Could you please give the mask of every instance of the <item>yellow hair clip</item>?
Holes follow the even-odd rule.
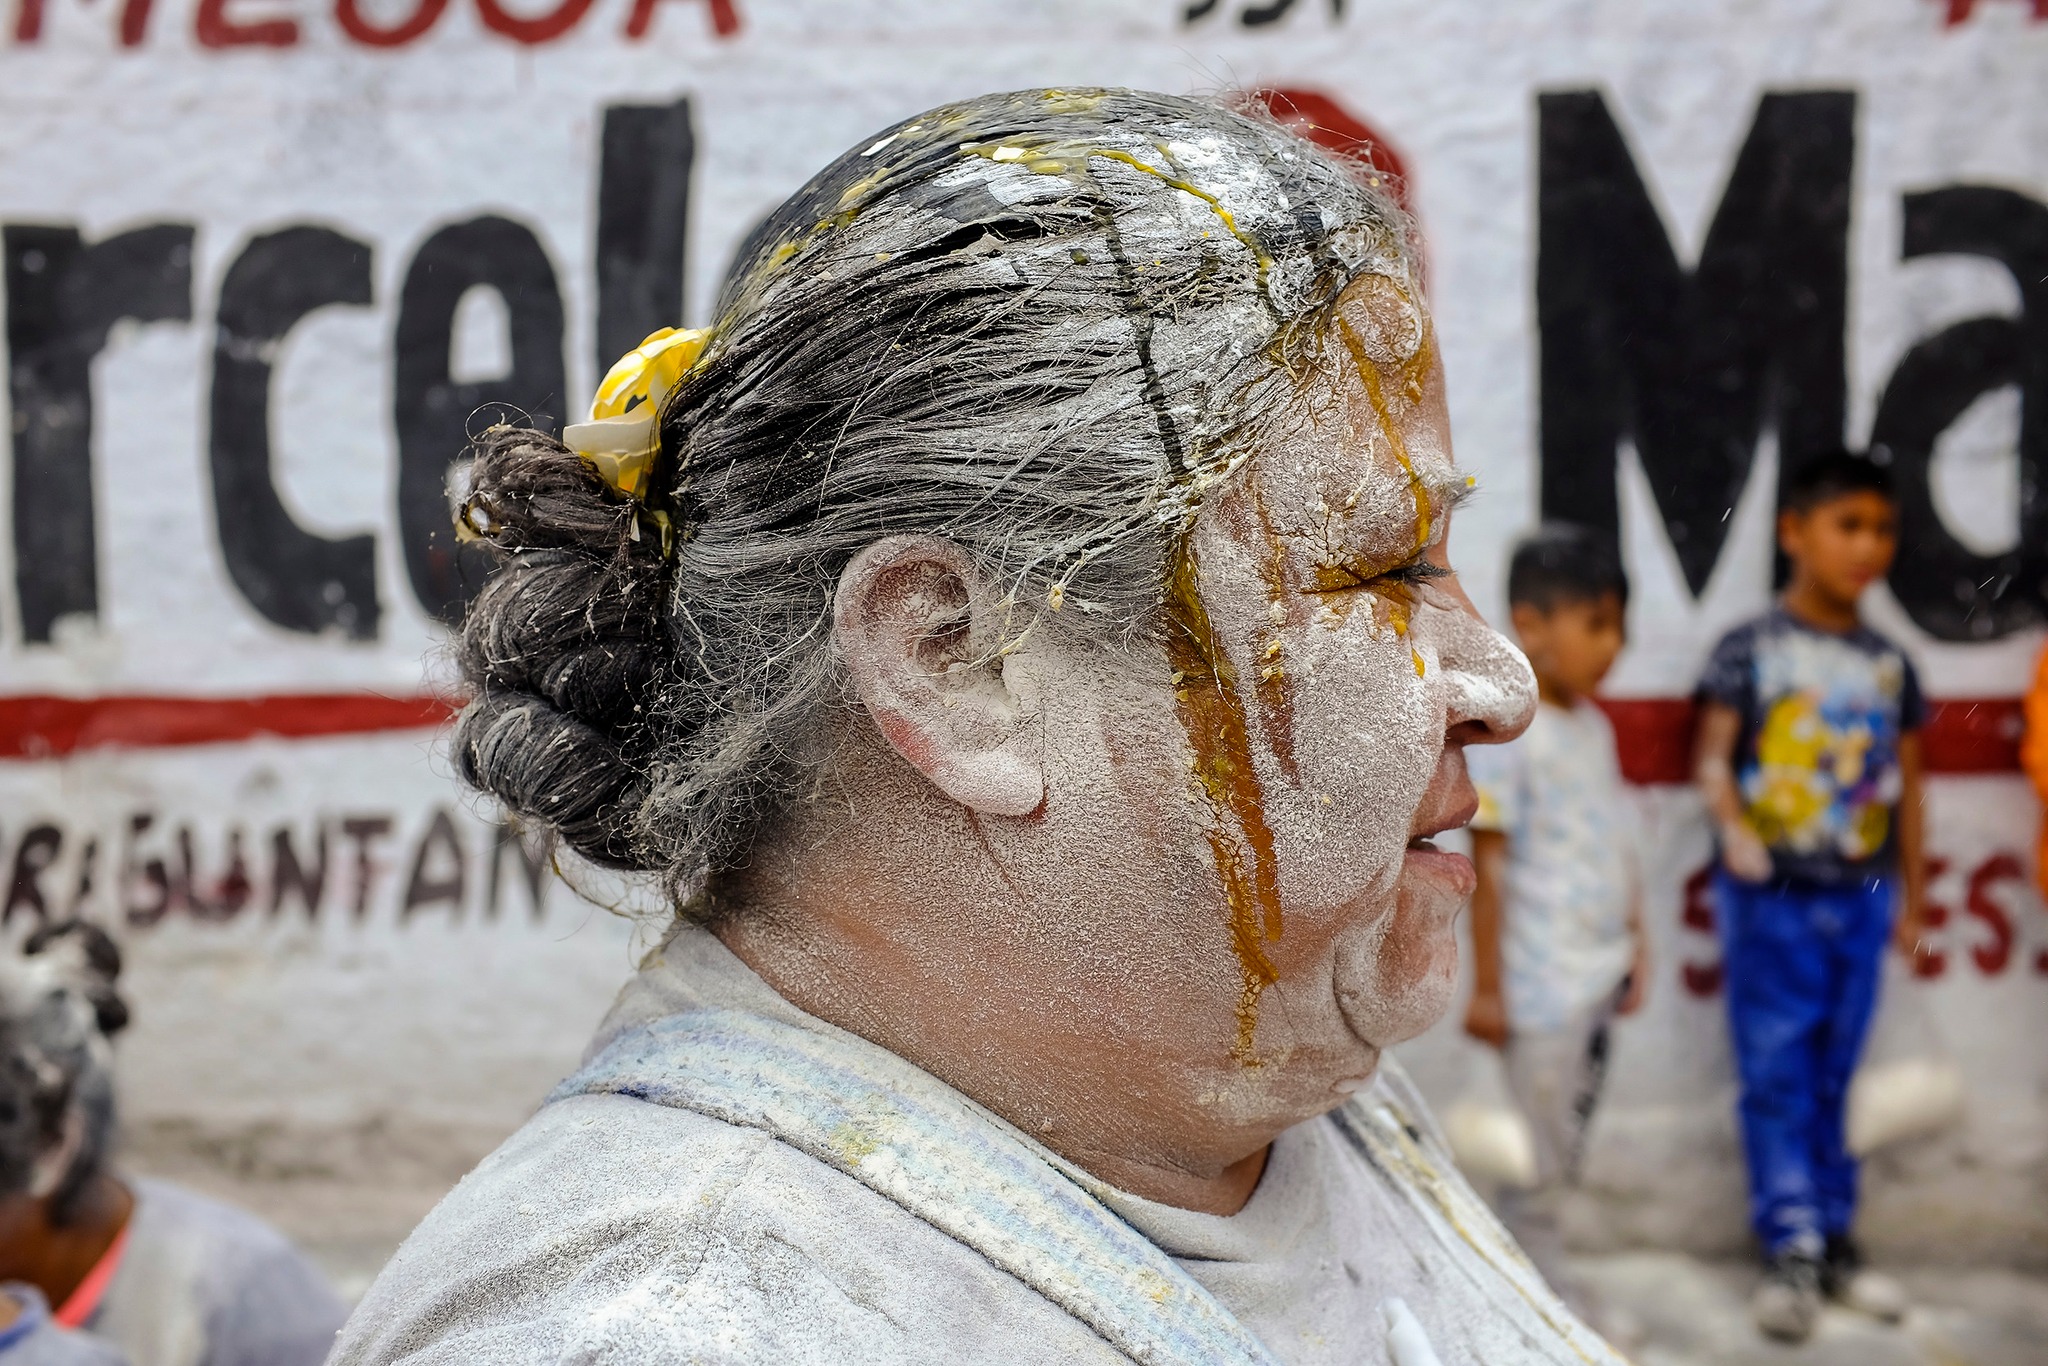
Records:
[[[564,427],[562,442],[584,459],[613,491],[637,500],[643,499],[659,445],[658,419],[661,401],[698,361],[710,337],[710,329],[662,328],[610,368],[593,399],[588,421]]]

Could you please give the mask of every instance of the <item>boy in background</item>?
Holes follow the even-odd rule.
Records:
[[[1540,705],[1525,734],[1509,744],[1466,751],[1481,806],[1472,827],[1477,884],[1472,904],[1475,986],[1464,1024],[1468,1033],[1502,1051],[1509,1089],[1530,1124],[1537,1158],[1537,1186],[1501,1196],[1501,1216],[1547,1279],[1583,1314],[1591,1309],[1564,1264],[1559,1222],[1564,1194],[1576,1180],[1585,1135],[1604,1075],[1610,1022],[1639,1008],[1647,978],[1632,830],[1611,724],[1590,698],[1624,646],[1627,581],[1612,541],[1577,526],[1549,525],[1519,545],[1511,560],[1508,587],[1512,625],[1537,679]]]
[[[1865,587],[1886,575],[1896,548],[1896,509],[1886,472],[1866,459],[1836,451],[1801,468],[1786,485],[1777,538],[1792,567],[1788,585],[1772,610],[1724,636],[1702,676],[1696,775],[1718,833],[1717,892],[1753,1224],[1767,1263],[1751,1309],[1761,1330],[1791,1342],[1805,1339],[1816,1324],[1823,1295],[1890,1320],[1904,1315],[1904,1295],[1894,1282],[1862,1270],[1850,1233],[1857,1197],[1857,1165],[1844,1146],[1844,1102],[1875,1005],[1886,941],[1918,952],[1923,888],[1919,736],[1924,706],[1915,673],[1900,647],[1863,625],[1857,604]]]

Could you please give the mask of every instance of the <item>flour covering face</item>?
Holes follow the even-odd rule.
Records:
[[[1292,395],[1257,431],[1250,460],[1206,501],[1180,554],[1181,627],[1216,657],[1206,669],[1184,650],[1172,679],[1194,780],[1191,812],[1216,871],[1230,945],[1240,965],[1232,1061],[1215,1094],[1230,1108],[1301,1104],[1351,1088],[1370,1074],[1379,1049],[1420,1033],[1446,1009],[1457,971],[1453,922],[1473,886],[1469,862],[1432,846],[1428,837],[1468,821],[1475,805],[1462,747],[1518,734],[1534,706],[1534,682],[1520,653],[1478,618],[1448,569],[1450,511],[1471,485],[1452,463],[1442,374],[1427,316],[1407,278],[1368,273],[1349,285],[1324,325],[1324,361],[1294,381]],[[1204,725],[1205,712],[1236,713],[1237,724]]]

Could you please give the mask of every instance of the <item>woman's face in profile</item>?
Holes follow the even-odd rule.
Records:
[[[904,655],[966,599],[957,557],[909,544],[920,573],[957,591],[914,612],[923,577],[886,592],[842,588],[845,648],[883,737],[923,778],[894,801],[864,783],[872,814],[856,835],[863,863],[841,883],[910,888],[916,912],[900,917],[860,909],[847,929],[914,986],[892,1008],[956,1039],[964,1019],[977,1078],[1014,1073],[1016,1117],[1044,1136],[1072,1123],[1071,1095],[1097,1096],[1115,1123],[1190,1107],[1251,1138],[1329,1108],[1372,1075],[1380,1049],[1423,1031],[1446,1010],[1456,975],[1455,919],[1474,883],[1470,863],[1431,841],[1468,820],[1476,804],[1462,750],[1519,733],[1534,706],[1534,682],[1520,653],[1478,619],[1448,568],[1448,521],[1469,483],[1451,461],[1443,381],[1425,313],[1390,279],[1366,276],[1340,296],[1324,339],[1330,361],[1286,384],[1241,462],[1209,492],[1172,562],[1163,652],[1103,650],[1098,635],[1046,632],[1008,644],[992,664]],[[918,816],[927,778],[951,801]],[[903,629],[866,630],[873,614]],[[1168,1131],[1202,1131],[1182,1117]]]
[[[1447,1009],[1457,970],[1454,922],[1474,883],[1468,860],[1435,847],[1430,837],[1466,823],[1476,806],[1462,747],[1518,734],[1534,705],[1534,682],[1521,655],[1479,619],[1449,569],[1450,512],[1470,483],[1452,462],[1443,379],[1426,313],[1394,280],[1369,275],[1346,289],[1326,338],[1336,362],[1300,385],[1236,476],[1207,499],[1175,571],[1174,712],[1185,739],[1181,762],[1194,777],[1181,805],[1199,830],[1182,856],[1206,866],[1239,977],[1232,1055],[1248,1076],[1320,1078],[1340,1091],[1368,1077],[1379,1049],[1419,1034]]]

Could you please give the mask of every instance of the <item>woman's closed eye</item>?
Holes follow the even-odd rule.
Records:
[[[1320,565],[1316,567],[1312,584],[1307,591],[1318,596],[1368,590],[1378,586],[1418,587],[1427,582],[1451,576],[1453,571],[1419,554],[1391,568],[1367,567],[1344,564]]]
[[[1379,575],[1379,581],[1419,586],[1429,581],[1451,577],[1455,571],[1419,556]]]

